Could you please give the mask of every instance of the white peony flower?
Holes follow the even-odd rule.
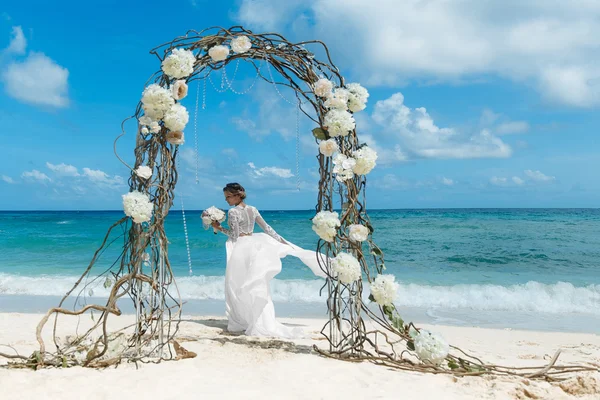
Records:
[[[424,362],[428,362],[437,365],[441,364],[448,355],[449,349],[448,343],[440,336],[434,333],[421,329],[414,339],[415,354]]]
[[[321,78],[313,85],[313,89],[315,94],[320,97],[327,98],[332,94],[333,84],[331,81],[325,78]]]
[[[336,174],[336,178],[339,182],[343,182],[347,180],[352,179],[354,176],[353,170],[352,170],[356,163],[356,160],[343,154],[338,154],[333,160],[334,167],[333,169],[333,173]]]
[[[194,55],[190,50],[177,48],[173,50],[171,54],[164,59],[162,63],[162,69],[166,75],[172,78],[176,78],[177,79],[186,77],[192,74],[194,70],[194,66],[196,59]]]
[[[175,103],[170,91],[157,84],[150,84],[144,91],[142,95],[142,102],[145,115],[154,121],[162,119],[164,115]]]
[[[367,98],[368,100],[369,95],[368,91],[358,83],[351,83],[346,86],[349,92],[348,101],[348,106],[351,112],[357,112],[362,110],[366,108]]]
[[[128,216],[132,218],[135,223],[140,223],[150,221],[152,217],[153,207],[153,203],[151,203],[148,195],[138,191],[134,191],[122,196],[123,200],[124,213]]]
[[[159,132],[160,132],[161,127],[158,122],[154,121],[149,126],[150,132],[155,133],[155,134]]]
[[[348,90],[341,88],[337,88],[328,96],[326,101],[324,102],[324,106],[331,109],[348,110],[348,102],[350,94]]]
[[[177,80],[171,87],[172,95],[175,100],[180,100],[186,97],[188,92],[188,87],[185,81],[183,80]]]
[[[328,242],[333,242],[333,241],[337,234],[337,230],[341,225],[337,212],[321,211],[312,219],[313,224],[312,228],[318,235],[322,239]]]
[[[368,228],[363,225],[357,224],[353,224],[349,226],[349,237],[352,241],[357,242],[361,242],[366,241],[370,232]]]
[[[335,109],[330,109],[327,113],[324,118],[324,125],[327,129],[328,132],[331,137],[343,136],[347,136],[355,127],[355,121],[353,115],[347,111]]]
[[[208,53],[212,60],[216,62],[226,60],[229,54],[229,48],[226,46],[222,45],[218,45],[209,49]]]
[[[395,299],[398,288],[399,285],[395,282],[395,276],[389,274],[387,275],[378,275],[375,279],[370,285],[370,290],[376,302],[381,306],[392,305]]]
[[[148,128],[144,126],[144,127],[141,128],[141,133],[144,134],[148,134],[149,132]]]
[[[166,136],[166,141],[174,145],[180,145],[184,144],[185,140],[184,137],[184,133],[180,131],[169,131]]]
[[[337,277],[339,281],[345,284],[350,284],[362,278],[360,262],[353,256],[347,253],[340,253],[333,259],[331,263],[331,267],[333,274]]]
[[[324,155],[329,157],[331,156],[335,153],[339,151],[338,145],[334,139],[327,139],[329,140],[320,141],[319,146],[320,153]]]
[[[353,168],[353,172],[358,175],[365,175],[372,171],[372,170],[376,165],[376,161],[378,157],[377,152],[367,146],[363,146],[363,147],[353,152],[353,158],[357,161]]]
[[[151,168],[147,166],[139,166],[135,171],[136,175],[143,179],[148,179],[152,176],[153,172]]]
[[[189,120],[189,115],[185,107],[180,104],[174,104],[169,111],[167,111],[164,117],[164,124],[169,130],[174,131],[180,131],[184,129],[187,124]]]
[[[236,36],[235,38],[231,40],[231,49],[236,53],[240,54],[249,51],[252,46],[252,44],[250,40],[247,36]]]

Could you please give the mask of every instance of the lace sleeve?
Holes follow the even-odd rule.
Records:
[[[222,232],[228,236],[234,243],[238,239],[240,230],[239,227],[239,217],[233,209],[228,211],[228,223],[229,229],[222,228]]]
[[[255,214],[256,218],[256,222],[261,228],[264,232],[278,241],[283,241],[283,238],[279,235],[277,233],[271,226],[267,224],[258,211],[258,210],[254,209]]]

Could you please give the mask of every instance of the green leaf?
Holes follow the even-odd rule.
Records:
[[[375,232],[374,231],[374,230],[373,226],[369,223],[366,224],[368,225],[366,225],[370,232],[371,233]]]
[[[453,370],[459,368],[459,365],[453,360],[449,360],[448,363],[448,367]]]
[[[375,245],[374,244],[371,250],[371,253],[374,255],[381,256],[383,255],[382,251]]]
[[[107,277],[105,281],[103,286],[105,287],[103,288],[107,288],[111,287],[113,283],[112,284],[112,279],[109,277]]]
[[[413,341],[412,340],[407,342],[407,348],[412,351],[416,350],[415,349],[415,346]]]
[[[373,294],[370,294],[368,298],[371,302],[375,302],[375,298],[374,298]]]
[[[314,128],[312,131],[313,136],[317,139],[321,140],[325,140],[328,139],[328,135],[326,131],[321,128]]]

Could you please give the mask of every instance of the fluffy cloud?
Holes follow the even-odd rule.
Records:
[[[404,105],[404,96],[400,93],[396,93],[389,98],[376,103],[372,117],[374,121],[383,126],[386,132],[396,135],[400,142],[400,146],[416,156],[423,158],[456,159],[483,158],[506,158],[512,154],[512,149],[499,138],[486,129],[474,134],[465,134],[453,128],[441,128],[437,126],[424,107],[412,109]]]
[[[526,176],[533,181],[538,182],[551,182],[555,180],[555,176],[548,176],[544,174],[540,171],[538,170],[534,171],[530,170],[525,170],[527,171],[524,171]]]
[[[69,71],[41,52],[30,52],[25,59],[11,59],[2,69],[0,76],[7,94],[12,97],[22,102],[35,105],[62,108],[69,105],[68,90],[68,81]],[[21,27],[14,27],[10,43],[5,52],[9,57],[25,55],[27,43]]]
[[[3,182],[10,184],[14,184],[15,183],[13,179],[10,177],[5,175],[1,175],[0,178]]]
[[[58,174],[66,176],[79,176],[78,169],[72,165],[68,165],[63,163],[56,165],[47,162],[46,165],[49,169]]]
[[[45,174],[35,169],[31,171],[27,171],[23,172],[21,176],[25,179],[31,181],[36,181],[44,183],[49,182],[52,180]]]
[[[600,3],[589,0],[574,0],[567,2],[540,0],[449,1],[443,0],[415,1],[375,0],[316,0],[311,2],[267,0],[242,0],[236,14],[238,20],[256,30],[281,30],[304,39],[317,36],[325,39],[338,63],[355,66],[357,59],[361,61],[354,72],[365,84],[399,85],[414,79],[436,82],[468,81],[493,76],[531,84],[548,100],[576,107],[600,105]]]
[[[275,176],[281,178],[286,178],[284,179],[290,178],[294,176],[290,169],[286,169],[277,167],[267,167],[257,168],[254,163],[250,162],[249,161],[248,165],[255,176],[262,177]]]
[[[6,49],[5,52],[9,54],[15,54],[20,55],[25,54],[27,42],[25,37],[21,26],[14,26],[12,29],[11,39],[10,40],[9,45]]]

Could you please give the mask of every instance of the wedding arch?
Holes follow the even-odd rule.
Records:
[[[205,84],[219,70],[223,84],[235,92],[224,68],[232,63],[249,62],[256,72],[256,78],[270,83],[281,96],[281,87],[295,94],[292,104],[314,124],[315,152],[319,169],[319,190],[313,224],[321,268],[326,274],[328,320],[321,332],[328,342],[326,348],[314,348],[320,355],[354,361],[366,360],[397,369],[460,375],[505,374],[534,378],[559,379],[561,375],[594,368],[583,366],[554,366],[558,353],[550,364],[540,369],[506,367],[488,364],[447,343],[439,336],[404,322],[393,303],[398,287],[393,276],[385,274],[384,254],[373,240],[374,228],[369,219],[366,206],[366,176],[376,165],[377,153],[359,140],[354,115],[366,108],[369,92],[357,83],[347,83],[331,59],[328,47],[319,40],[293,43],[276,33],[256,34],[240,26],[227,29],[216,27],[190,32],[152,50],[161,63],[161,69],[148,80],[134,115],[122,123],[122,137],[125,133],[125,124],[132,118],[137,126],[134,166],[130,166],[117,155],[130,169],[129,193],[123,195],[124,217],[113,224],[83,274],[57,307],[50,309],[36,329],[40,349],[29,357],[21,357],[20,364],[32,367],[81,365],[88,367],[102,367],[126,361],[157,362],[185,357],[186,353],[175,340],[181,318],[182,303],[169,257],[165,221],[174,202],[177,180],[179,147],[185,143],[184,131],[191,117],[180,101],[187,96],[189,83],[197,81],[195,119],[197,123],[200,81]],[[95,312],[96,316],[91,329],[66,341],[57,339],[56,330],[59,315],[81,315]],[[85,294],[90,284],[100,279],[110,291],[104,304],[88,304],[71,310],[63,306],[69,296]],[[108,331],[107,320],[122,313],[116,302],[129,297],[136,311],[136,322],[129,333]],[[111,267],[97,277],[89,274],[103,252],[115,241],[109,240],[112,231],[120,231],[123,242],[120,254]],[[48,349],[42,337],[42,329],[54,316],[53,351]],[[362,296],[368,287],[370,294],[368,300]]]

